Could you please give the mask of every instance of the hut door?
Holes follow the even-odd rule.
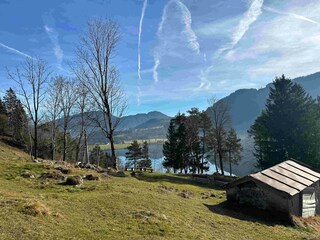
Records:
[[[307,191],[303,191],[302,200],[302,217],[306,217],[313,216],[316,214],[316,201],[314,189],[311,191],[308,189]]]

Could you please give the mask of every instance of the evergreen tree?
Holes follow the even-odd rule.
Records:
[[[173,168],[175,173],[178,167],[175,161],[176,161],[176,155],[177,143],[177,139],[175,125],[175,120],[171,118],[170,123],[168,129],[167,137],[167,141],[163,144],[163,151],[164,159],[163,166],[166,168]]]
[[[135,167],[136,169],[138,160],[140,160],[142,155],[141,148],[137,140],[134,140],[127,148],[126,157],[127,159],[133,161],[134,169]]]
[[[238,164],[241,159],[241,153],[242,149],[241,144],[241,139],[238,138],[237,135],[236,131],[232,128],[231,128],[228,133],[226,141],[226,150],[228,154],[229,168],[230,176],[232,176],[232,164]]]
[[[186,124],[186,118],[184,114],[178,113],[175,118],[171,119],[168,130],[167,139],[163,146],[164,161],[163,166],[166,168],[172,168],[175,174],[177,170],[186,172],[188,167],[188,159],[187,136],[185,122]]]
[[[107,159],[107,155],[101,150],[100,145],[96,144],[92,150],[90,152],[89,158],[89,162],[95,164],[99,166],[101,165],[104,166]]]
[[[27,131],[27,117],[25,111],[21,102],[17,97],[13,89],[9,88],[11,89],[7,90],[5,95],[3,99],[4,99],[5,110],[7,114],[8,120],[8,127],[9,133],[12,137],[15,144],[21,145],[21,146],[25,144],[25,142]]]
[[[151,166],[151,161],[149,157],[149,149],[148,142],[146,141],[144,141],[143,144],[141,151],[141,159],[138,164],[138,167],[146,168],[150,168]]]
[[[0,135],[7,135],[8,133],[8,120],[7,113],[5,105],[1,99],[0,97]]]
[[[0,114],[2,114],[6,115],[7,113],[5,105],[1,98],[0,99]]]
[[[186,121],[185,128],[186,126],[186,138],[188,155],[185,156],[185,161],[187,166],[184,166],[185,168],[189,166],[192,173],[196,173],[197,169],[199,172],[200,166],[200,162],[202,157],[201,152],[201,143],[199,135],[200,123],[200,112],[198,108],[191,108],[191,109],[187,111],[189,115],[187,116]]]
[[[177,139],[176,160],[176,166],[178,170],[179,168],[182,173],[183,171],[187,173],[189,165],[189,151],[187,143],[187,137],[186,118],[184,114],[177,113],[179,114],[175,117],[177,128],[176,135]]]
[[[255,155],[257,159],[257,165],[262,169],[268,168],[289,158],[294,158],[319,168],[320,158],[319,144],[320,138],[319,117],[319,111],[315,102],[305,91],[301,86],[282,75],[274,80],[273,85],[270,89],[269,97],[266,104],[266,109],[255,121],[248,133],[253,137],[255,145]]]

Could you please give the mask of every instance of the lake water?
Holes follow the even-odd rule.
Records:
[[[166,170],[163,166],[162,164],[164,160],[164,157],[162,151],[162,144],[150,144],[149,147],[149,155],[152,162],[152,167],[155,171],[160,172],[165,172]],[[125,154],[127,151],[127,149],[120,149],[115,151],[117,156],[124,164],[128,161],[130,161],[131,160],[126,160]],[[209,162],[209,171],[205,173],[209,174],[213,174],[216,170],[215,164]],[[229,175],[229,172],[225,171],[225,175]],[[226,170],[228,170],[226,167],[225,165]]]

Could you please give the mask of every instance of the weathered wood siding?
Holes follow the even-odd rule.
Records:
[[[316,213],[316,197],[315,188],[313,187],[309,187],[303,191],[302,194],[302,217],[307,217],[314,216]]]

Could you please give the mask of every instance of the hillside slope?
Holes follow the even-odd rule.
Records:
[[[48,163],[34,163],[27,161],[29,156],[0,142],[0,203],[1,207],[0,216],[0,239],[145,239],[247,239],[319,239],[320,235],[315,231],[302,231],[296,228],[286,226],[269,216],[256,217],[260,214],[251,214],[243,209],[232,208],[224,204],[225,200],[224,191],[219,189],[197,184],[187,177],[175,175],[168,175],[155,173],[142,175],[138,178],[126,177],[101,177],[101,181],[85,181],[82,187],[73,187],[59,184],[58,180],[46,179],[38,179],[42,173],[53,171],[53,166]],[[27,171],[35,175],[34,179],[21,178],[21,174]],[[73,174],[88,174],[86,170],[72,169]]]

